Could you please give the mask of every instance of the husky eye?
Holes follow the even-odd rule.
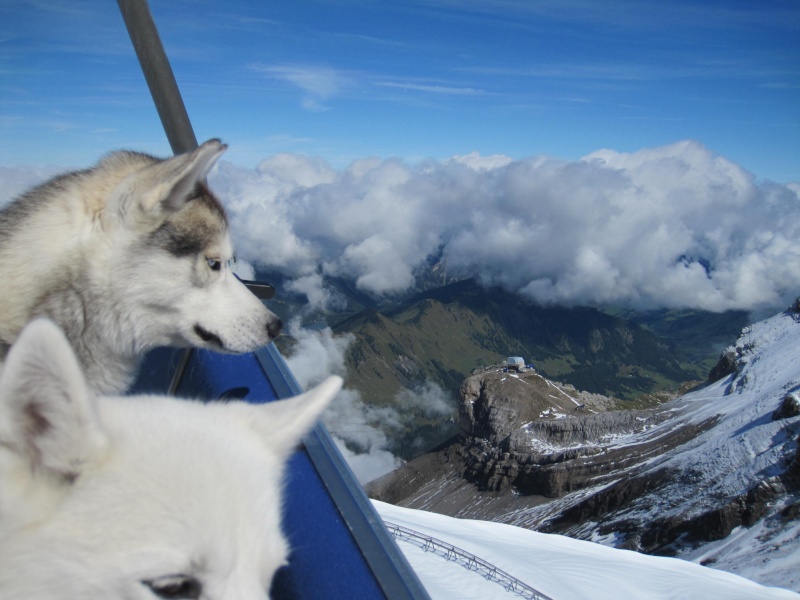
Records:
[[[141,582],[150,589],[156,597],[166,600],[199,600],[202,593],[202,584],[194,577],[182,575],[170,575],[147,581]]]
[[[218,271],[221,269],[222,263],[219,259],[211,258],[207,258],[206,261],[208,266],[214,271]]]

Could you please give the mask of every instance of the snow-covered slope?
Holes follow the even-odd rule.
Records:
[[[687,396],[686,403],[697,403],[696,419],[713,412],[725,415],[719,425],[700,437],[694,451],[675,455],[668,464],[685,469],[693,467],[705,481],[701,496],[731,495],[744,490],[760,479],[778,490],[777,497],[769,504],[766,514],[750,527],[737,527],[727,538],[692,549],[686,547],[678,555],[691,560],[701,561],[767,583],[800,590],[800,498],[797,491],[799,473],[795,473],[794,489],[785,490],[787,468],[793,460],[795,470],[799,465],[800,416],[777,419],[772,417],[784,399],[800,400],[800,313],[787,312],[747,328],[734,347],[739,356],[737,372],[712,387]]]
[[[666,480],[617,510],[597,515],[593,520],[561,529],[566,534],[615,546],[638,547],[630,538],[643,531],[671,527],[685,532],[672,543],[676,555],[749,577],[762,583],[800,590],[800,519],[796,516],[800,505],[796,482],[787,477],[792,461],[797,461],[800,415],[776,420],[772,416],[787,396],[796,397],[800,387],[800,313],[789,310],[745,329],[733,348],[735,372],[709,386],[681,397],[668,406],[677,416],[645,433],[654,437],[680,423],[703,423],[713,419],[716,424],[681,446],[625,474],[621,486],[634,477]],[[612,486],[601,486],[605,489],[583,490],[546,505],[505,515],[496,520],[516,524],[548,521]],[[704,543],[691,542],[692,528],[716,527],[724,538]],[[727,525],[743,517],[751,522],[749,527],[737,527],[728,535]],[[616,443],[623,444],[633,441],[622,436]],[[669,473],[668,477],[654,475]]]
[[[457,519],[433,513],[398,507],[374,500],[375,506],[383,519],[452,544],[489,562],[554,600],[618,600],[622,599],[655,600],[701,598],[705,600],[800,600],[800,595],[787,590],[765,587],[741,577],[678,559],[648,556],[632,551],[613,549],[596,543],[577,540],[558,535],[539,533],[513,526],[483,521]],[[459,564],[400,539],[398,543],[433,600],[506,600],[516,597],[502,586]]]

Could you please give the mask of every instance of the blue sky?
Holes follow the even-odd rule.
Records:
[[[691,138],[762,178],[784,183],[800,180],[800,5],[794,1],[707,1],[701,2],[545,0],[287,1],[151,0],[151,7],[174,69],[199,140],[220,136],[232,146],[225,159],[248,167],[279,151],[318,156],[339,167],[365,156],[443,159],[476,151],[483,155],[504,154],[516,159],[544,154],[572,161],[604,147],[627,153]],[[167,155],[169,151],[114,1],[110,0],[5,0],[0,7],[0,166],[33,165],[86,166],[111,148],[129,147]]]

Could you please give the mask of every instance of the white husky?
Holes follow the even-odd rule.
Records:
[[[280,527],[282,469],[285,461],[342,384],[335,376],[297,398],[259,405],[240,402],[204,403],[157,396],[97,398],[88,388],[69,343],[55,325],[41,318],[28,325],[12,348],[0,380],[0,597],[4,600],[87,599],[155,600],[159,599],[260,600],[266,598],[274,572],[287,561],[287,544]]]
[[[91,169],[62,175],[27,192],[0,213],[0,360],[27,322],[38,316],[48,317],[63,329],[75,350],[91,387],[105,393],[118,393],[129,388],[144,352],[157,346],[200,347],[229,352],[250,352],[266,344],[280,332],[281,322],[231,273],[230,264],[233,254],[225,211],[202,181],[226,147],[218,140],[210,140],[192,152],[165,160],[130,151],[113,152]]]

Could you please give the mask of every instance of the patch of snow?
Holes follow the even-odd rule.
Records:
[[[566,414],[559,411],[554,407],[550,407],[540,412],[539,417],[541,419],[547,418],[558,419],[562,419],[567,417]]]
[[[800,595],[785,589],[765,587],[742,577],[678,559],[650,556],[557,535],[539,533],[505,524],[454,518],[427,512],[398,507],[377,501],[372,501],[383,519],[447,542],[489,562],[554,600],[615,600],[633,598],[640,600],[669,600],[683,598],[696,598],[726,600],[800,600]],[[507,600],[514,597],[501,586],[462,566],[400,539],[397,543],[433,600]]]

